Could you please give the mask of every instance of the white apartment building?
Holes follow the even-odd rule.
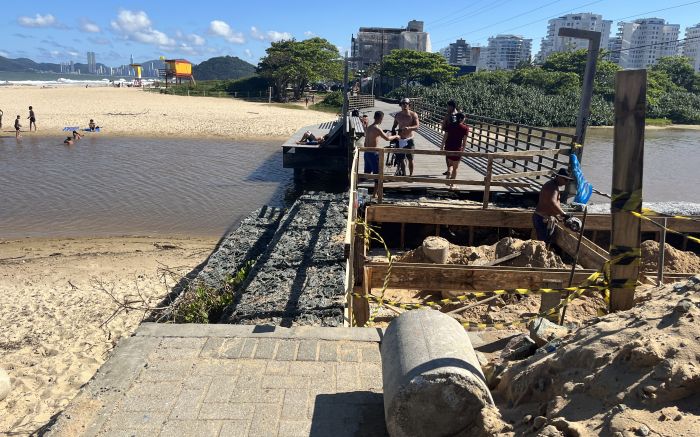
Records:
[[[496,70],[514,70],[521,62],[531,62],[531,50],[532,40],[516,35],[496,35],[498,36],[489,38],[487,47],[482,47],[479,62],[479,69]]]
[[[665,20],[657,18],[636,19],[632,22],[618,22],[618,34],[620,49],[618,63],[623,69],[642,69],[655,65],[658,59],[665,56],[678,55],[678,39],[681,25],[675,24],[666,24]]]
[[[684,40],[683,55],[690,58],[696,72],[700,73],[700,22],[694,26],[686,28],[685,33],[686,42]]]
[[[481,51],[481,47],[473,47],[463,39],[459,39],[454,43],[452,43],[447,47],[440,49],[439,53],[443,56],[450,65],[457,66],[474,66],[478,65]]]
[[[361,27],[355,38],[354,34],[351,39],[351,46],[352,68],[365,69],[373,65],[379,64],[384,56],[388,55],[394,49],[408,49],[426,52],[431,52],[431,45],[429,33],[424,32],[424,22],[415,20],[410,20],[406,28],[393,28]]]
[[[542,39],[540,51],[537,56],[537,62],[541,63],[545,61],[550,54],[557,52],[565,52],[588,48],[588,40],[576,38],[558,36],[560,28],[571,28],[601,32],[601,48],[607,48],[608,46],[612,20],[603,20],[602,15],[590,13],[576,13],[549,20],[546,37]]]

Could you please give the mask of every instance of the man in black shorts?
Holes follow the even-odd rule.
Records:
[[[34,131],[37,131],[35,114],[32,107],[33,106],[29,106],[29,116],[28,118],[30,122],[29,125],[29,131],[31,131],[32,127],[33,125],[34,127]]]
[[[413,136],[413,132],[417,130],[419,126],[419,120],[417,114],[409,109],[410,101],[407,97],[400,100],[401,111],[395,115],[395,119],[392,128],[392,134],[398,133],[400,138],[399,143],[399,147],[407,149],[414,149],[415,147]],[[408,159],[409,176],[413,175],[414,166],[413,161],[414,161],[413,154],[406,154],[406,158]],[[398,125],[398,132],[396,129]]]

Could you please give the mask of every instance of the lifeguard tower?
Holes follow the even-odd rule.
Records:
[[[133,63],[129,65],[134,71],[134,75],[135,77],[133,81],[133,86],[136,87],[141,87],[142,85],[142,65]]]
[[[189,61],[182,59],[174,59],[168,60],[164,60],[165,68],[160,71],[160,76],[165,78],[166,89],[170,78],[175,83],[182,83],[183,78],[189,80],[192,85],[195,85],[195,80],[192,71],[192,65]]]

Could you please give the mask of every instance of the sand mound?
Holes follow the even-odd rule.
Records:
[[[684,283],[638,292],[641,303],[633,309],[596,319],[591,325],[576,331],[555,353],[534,356],[512,365],[504,373],[497,391],[504,416],[516,424],[516,435],[540,431],[540,435],[614,435],[618,436],[645,435],[696,435],[700,420],[700,343],[700,275]]]
[[[666,243],[665,245],[664,266],[664,271],[668,272],[689,273],[696,273],[700,272],[700,257],[692,252],[679,250]],[[642,257],[642,271],[657,271],[660,245],[657,241],[648,240],[641,243]]]
[[[547,250],[544,242],[532,240],[521,240],[506,236],[495,244],[475,247],[454,245],[450,245],[448,260],[448,264],[481,265],[520,251],[521,255],[513,259],[500,263],[501,266],[538,267],[551,268],[567,268],[560,257],[553,252]],[[420,247],[395,258],[397,262],[418,263],[429,263],[430,261],[423,252],[422,247]]]

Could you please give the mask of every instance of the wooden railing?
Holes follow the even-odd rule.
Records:
[[[373,95],[361,94],[355,95],[348,95],[348,110],[357,109],[361,109],[370,108],[375,106],[375,101]]]
[[[357,166],[353,167],[357,178],[377,181],[376,192],[377,200],[380,204],[383,200],[384,182],[413,182],[442,184],[453,186],[475,185],[484,187],[483,210],[488,208],[491,187],[497,186],[506,187],[529,187],[533,184],[525,179],[551,174],[551,171],[530,171],[493,175],[493,161],[498,160],[506,160],[516,162],[529,162],[547,157],[551,158],[565,152],[559,149],[539,150],[526,150],[507,152],[462,152],[439,150],[404,149],[386,148],[370,148],[360,147],[356,149],[363,152],[377,152],[379,156],[379,174],[373,174],[359,173]],[[470,180],[387,175],[384,170],[386,153],[393,153],[421,155],[459,156],[463,158],[484,159],[487,163],[487,169],[483,180]],[[521,181],[508,181],[513,179],[521,179]]]
[[[467,142],[468,147],[473,150],[487,152],[517,152],[555,150],[561,150],[561,153],[551,155],[543,154],[538,156],[536,160],[527,161],[510,159],[501,159],[501,170],[509,169],[524,172],[540,172],[540,174],[532,176],[536,179],[551,173],[559,168],[569,166],[568,156],[576,146],[574,135],[547,129],[536,127],[470,114],[466,114],[465,123],[470,126]],[[413,109],[418,115],[423,129],[421,133],[437,145],[442,137],[442,122],[447,110],[415,98],[412,102]],[[471,166],[476,167],[484,173],[488,172],[489,163],[484,159],[477,159],[469,162]]]

